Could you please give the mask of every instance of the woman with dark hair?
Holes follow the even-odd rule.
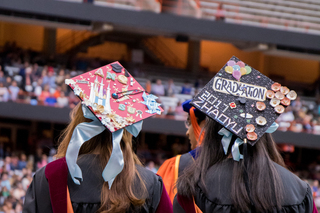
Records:
[[[196,152],[197,147],[201,145],[203,139],[204,133],[203,128],[205,124],[206,115],[199,110],[196,109],[190,105],[190,99],[182,103],[183,110],[189,114],[185,123],[187,129],[186,134],[190,141],[191,151],[187,153],[173,157],[165,161],[158,170],[157,174],[161,176],[169,196],[172,202],[176,193],[175,185],[178,178],[183,172],[183,170],[191,164],[194,160]]]
[[[198,208],[204,212],[226,213],[241,212],[273,212],[308,213],[317,212],[312,199],[312,193],[309,185],[287,170],[274,142],[270,134],[277,129],[277,124],[273,122],[283,110],[277,112],[280,100],[263,101],[264,96],[258,97],[252,97],[249,88],[253,90],[255,86],[260,89],[264,87],[266,92],[275,94],[282,99],[287,100],[280,93],[279,84],[272,81],[257,71],[250,67],[250,78],[236,74],[231,75],[233,70],[231,64],[247,66],[234,56],[213,79],[205,87],[190,103],[208,116],[204,127],[205,135],[202,145],[198,150],[198,156],[194,163],[186,169],[177,182],[177,194],[173,204],[174,212],[194,212]],[[287,94],[287,98],[296,98],[294,90],[290,94],[284,87],[280,90]],[[230,84],[230,89],[219,87],[219,81],[226,85]],[[236,85],[232,88],[232,84],[238,84],[241,77],[242,90]],[[237,88],[244,93],[243,97],[238,98]],[[254,98],[262,100],[255,102]],[[232,81],[235,77],[238,82]],[[278,103],[273,107],[274,101]],[[215,107],[219,103],[219,108]],[[284,101],[280,103],[285,105]],[[196,206],[193,205],[193,199]]]
[[[123,113],[114,106],[123,107],[116,101],[117,97],[113,94],[115,101],[111,101],[110,86],[107,87],[107,94],[99,93],[99,91],[105,92],[103,83],[104,77],[103,72],[106,68],[111,75],[125,69],[117,62],[99,69],[99,76],[93,74],[98,72],[91,71],[73,79],[68,79],[67,83],[82,100],[82,105],[78,104],[73,110],[71,116],[71,121],[62,134],[56,157],[57,159],[36,172],[32,183],[28,189],[24,205],[24,213],[30,212],[63,213],[84,212],[88,213],[141,212],[172,212],[172,206],[160,177],[144,168],[132,148],[132,134],[136,137],[140,130],[143,118],[150,117],[153,113],[151,112],[140,119],[133,119],[130,111]],[[135,98],[137,104],[130,103],[130,107],[141,111],[146,107],[141,104],[142,97],[149,97],[144,93],[130,93],[130,97]],[[89,80],[91,75],[94,81],[92,87],[93,91],[87,89],[89,84],[83,79]],[[122,87],[122,84],[112,83],[116,86]],[[94,85],[99,83],[96,79],[100,80],[99,88]],[[125,79],[123,74],[120,78]]]

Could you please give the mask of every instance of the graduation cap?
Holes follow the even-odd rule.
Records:
[[[197,141],[198,146],[201,145],[204,137],[205,133],[199,125],[198,122],[198,120],[202,121],[205,119],[206,115],[207,114],[205,114],[199,110],[193,107],[190,103],[193,100],[186,100],[186,101],[182,103],[183,110],[189,114],[190,121],[193,128],[194,135]]]
[[[290,105],[290,101],[297,97],[296,91],[290,90],[286,87],[274,82],[269,78],[262,74],[257,70],[246,64],[237,58],[233,56],[194,98],[191,104],[211,118],[223,125],[229,131],[241,140],[247,140],[249,144],[254,145],[265,132],[274,132],[277,126],[274,122],[280,114],[284,112],[286,106]],[[218,133],[222,135],[223,131]]]
[[[205,114],[199,110],[195,108],[189,103],[193,100],[186,100],[186,101],[182,103],[182,106],[183,110],[189,114],[190,114],[190,110],[192,107],[194,108],[193,110],[196,117],[202,120],[204,120],[206,116],[206,114]]]
[[[114,62],[70,79],[66,79],[65,83],[72,89],[82,102],[82,109],[85,117],[94,120],[90,123],[81,123],[76,127],[74,131],[66,153],[66,158],[70,174],[76,184],[81,184],[78,179],[82,180],[81,170],[76,164],[77,157],[81,146],[84,142],[99,134],[107,128],[112,134],[113,146],[113,150],[108,163],[105,168],[102,175],[105,180],[109,182],[109,187],[111,187],[113,181],[117,174],[121,173],[123,166],[123,158],[120,143],[124,128],[136,137],[142,128],[142,120],[156,114],[160,114],[163,110],[156,101],[156,96],[147,94],[143,88],[119,62]]]
[[[141,85],[130,75],[128,71],[121,66],[119,62],[115,62],[113,63],[85,73],[70,79],[67,79],[66,82],[80,99],[84,105],[88,107],[101,122],[104,125],[112,132],[114,132],[127,126],[129,126],[155,114],[161,114],[162,109],[160,108],[160,104],[156,103],[157,96],[147,94]]]

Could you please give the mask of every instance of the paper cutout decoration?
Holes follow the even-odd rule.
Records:
[[[221,124],[235,135],[241,139],[247,138],[249,144],[254,145],[257,141],[273,123],[276,119],[284,110],[291,98],[295,99],[297,96],[295,92],[285,87],[281,90],[281,85],[273,81],[255,69],[246,64],[237,58],[233,56],[210,81],[191,102],[192,105],[207,115]],[[250,125],[250,132],[246,131],[246,125]],[[241,68],[245,68],[247,73],[241,72]],[[275,93],[279,93],[276,99]],[[255,130],[251,132],[252,128]]]
[[[112,132],[113,132],[149,117],[156,114],[160,114],[163,110],[160,106],[160,104],[155,101],[156,96],[145,93],[143,88],[122,66],[119,62],[115,62],[88,72],[70,79],[66,79],[66,84],[69,85],[74,92],[81,100],[83,104],[87,106],[104,125]],[[129,77],[130,75],[130,80],[134,82],[132,86],[125,84],[128,77],[125,76],[125,71]],[[150,105],[146,105],[143,96],[148,97],[152,97],[152,100],[156,102],[149,101]],[[121,98],[113,98],[111,94],[121,94]],[[86,79],[88,83],[83,83],[82,79]]]

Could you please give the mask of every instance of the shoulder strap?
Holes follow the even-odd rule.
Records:
[[[51,202],[53,213],[73,213],[68,187],[67,186],[68,170],[65,158],[61,158],[52,162],[47,165],[45,171],[45,175],[48,181]]]

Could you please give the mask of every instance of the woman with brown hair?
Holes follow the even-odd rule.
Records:
[[[126,212],[172,212],[172,207],[161,178],[153,173],[145,169],[132,149],[132,135],[136,136],[142,127],[138,120],[132,121],[132,116],[129,116],[132,122],[128,125],[128,119],[124,119],[112,104],[120,105],[116,101],[111,103],[99,102],[98,106],[89,102],[89,98],[84,95],[80,95],[83,104],[78,104],[72,112],[71,117],[71,122],[62,134],[62,140],[58,148],[57,159],[36,173],[27,193],[23,213],[31,212],[62,213],[83,212],[90,213],[99,212],[103,213]],[[76,84],[81,81],[75,78],[70,85],[76,94],[79,89],[83,93],[91,92]],[[108,105],[114,110],[104,115],[104,110],[108,110]],[[108,96],[111,94],[105,94],[103,99],[113,100]],[[112,64],[104,67],[110,71],[113,67]],[[133,97],[137,99],[142,95],[137,94]],[[138,109],[139,105],[130,105]],[[108,119],[110,115],[114,120]]]
[[[285,106],[289,105],[291,100],[296,99],[296,93],[266,77],[256,70],[250,67],[235,57],[231,59],[191,102],[193,106],[207,115],[206,124],[204,128],[205,136],[198,153],[198,157],[192,165],[187,168],[177,181],[177,195],[174,200],[173,207],[175,213],[194,213],[197,208],[204,212],[227,213],[265,213],[269,212],[278,213],[288,212],[293,213],[312,213],[317,212],[313,202],[311,189],[309,185],[287,170],[274,142],[270,134],[276,130],[278,126],[274,121],[284,110]]]

